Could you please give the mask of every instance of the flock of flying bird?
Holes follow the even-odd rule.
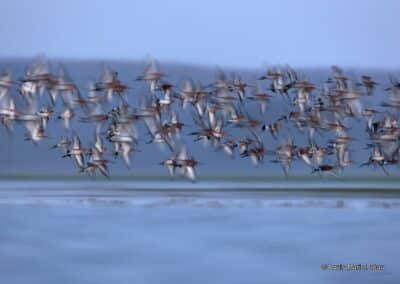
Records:
[[[365,146],[370,152],[369,158],[358,166],[373,166],[381,169],[388,175],[387,167],[399,164],[399,137],[400,82],[391,77],[388,86],[382,87],[387,93],[374,108],[365,106],[364,99],[373,96],[378,85],[369,75],[351,80],[338,66],[333,66],[331,76],[320,85],[304,80],[295,70],[288,66],[270,68],[253,84],[243,81],[238,74],[227,75],[220,70],[215,81],[208,84],[201,84],[189,79],[185,80],[178,86],[168,81],[166,74],[159,71],[157,62],[153,60],[147,66],[143,73],[134,80],[136,84],[148,84],[148,91],[143,94],[136,94],[129,85],[121,81],[117,72],[105,67],[100,81],[90,83],[89,88],[79,89],[63,67],[58,73],[51,73],[45,61],[37,61],[27,68],[23,78],[14,80],[8,71],[0,75],[0,122],[9,133],[13,133],[15,123],[26,127],[25,140],[38,143],[49,138],[47,128],[49,122],[59,123],[66,133],[52,148],[60,150],[62,157],[73,159],[80,172],[84,172],[92,176],[100,173],[109,178],[109,164],[114,162],[113,156],[122,160],[128,167],[131,163],[131,157],[139,148],[139,143],[159,145],[171,154],[162,163],[172,177],[178,173],[192,180],[196,178],[195,170],[199,163],[189,150],[186,141],[189,136],[194,141],[203,141],[207,147],[222,151],[232,157],[248,158],[256,165],[263,164],[267,155],[271,162],[280,164],[286,176],[294,161],[299,160],[314,173],[333,175],[340,175],[345,168],[355,163],[351,158],[351,143],[356,140],[348,134],[353,121],[364,121],[366,136]],[[71,129],[71,120],[76,120],[93,128],[94,138],[88,145],[83,145],[76,130]],[[276,96],[288,110],[286,114],[266,123],[265,114],[274,114],[270,103]],[[297,145],[291,135],[282,138],[282,129],[297,129],[305,141],[302,146]],[[264,137],[270,135],[278,146],[269,148],[265,146]],[[137,96],[137,105],[128,102],[131,95]],[[183,116],[192,118],[189,123],[179,119]],[[56,113],[56,106],[63,110]]]

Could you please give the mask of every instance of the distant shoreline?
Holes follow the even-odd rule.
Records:
[[[115,64],[120,65],[140,65],[140,67],[145,66],[147,58],[142,59],[126,58],[127,59],[97,58],[79,58],[57,57],[36,56],[12,57],[0,57],[0,64],[24,64],[31,63],[41,57],[51,64],[59,65],[60,64],[92,64],[96,65],[101,64],[111,65]],[[194,68],[200,70],[206,70],[222,68],[229,71],[241,72],[258,73],[265,71],[265,64],[253,67],[243,66],[244,67],[230,65],[218,64],[194,63],[186,61],[161,60],[164,67],[185,68]],[[400,67],[378,67],[374,66],[368,67],[362,67],[342,65],[340,66],[351,72],[361,73],[364,72],[380,73],[382,72],[395,73],[400,71]],[[309,65],[303,66],[292,65],[300,72],[311,71],[324,71],[329,72],[331,67],[330,65],[317,65],[313,66]],[[285,64],[275,64],[271,63],[270,66],[280,66]]]
[[[199,177],[198,181],[214,181],[237,182],[273,182],[293,182],[300,181],[321,182],[325,181],[346,182],[364,182],[368,181],[379,182],[400,182],[400,175],[386,176],[382,174],[376,174],[360,175],[360,174],[341,176],[337,177],[331,176],[305,175],[298,175],[294,174],[287,177],[278,174],[274,175],[208,175],[206,174]],[[8,173],[0,173],[0,181],[5,180],[50,180],[55,181],[60,180],[69,180],[98,181],[107,180],[99,176],[93,179],[85,175],[80,175],[70,174],[66,175],[61,173],[52,174]],[[110,181],[185,181],[185,179],[178,177],[172,179],[167,176],[157,175],[136,174],[126,175],[120,175],[116,174],[111,177]]]
[[[223,176],[203,176],[196,182],[191,182],[181,178],[171,179],[161,176],[115,176],[108,180],[101,177],[93,179],[84,176],[28,175],[14,175],[4,176],[0,175],[0,194],[19,193],[34,194],[44,192],[54,193],[59,192],[75,193],[81,191],[84,195],[102,193],[138,193],[142,192],[151,193],[176,193],[180,194],[205,193],[227,193],[240,194],[244,193],[255,194],[273,194],[295,196],[299,194],[309,196],[319,195],[324,196],[354,194],[358,196],[364,194],[379,197],[387,194],[400,197],[400,177],[383,177],[379,178],[372,176],[366,177],[360,176],[337,178],[324,178],[305,176],[295,176],[284,178],[277,176],[237,176],[233,177]]]

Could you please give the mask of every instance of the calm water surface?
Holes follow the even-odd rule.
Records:
[[[0,232],[0,283],[295,283],[399,283],[400,275],[398,257],[400,253],[400,210],[398,198],[354,197],[339,197],[303,196],[299,198],[285,195],[277,196],[228,193],[213,194],[185,193],[170,194],[154,193],[148,195],[142,192],[127,194],[125,190],[92,189],[89,196],[87,189],[65,184],[56,186],[46,183],[32,195],[32,189],[15,184],[4,184],[0,191],[0,215],[3,223]],[[385,264],[385,271],[323,271],[320,264],[341,264]]]

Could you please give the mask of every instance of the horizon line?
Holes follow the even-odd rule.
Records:
[[[40,54],[35,56],[4,56],[0,55],[0,63],[6,61],[34,61],[39,59],[43,59],[46,61],[63,63],[64,62],[74,62],[97,63],[110,62],[131,64],[136,63],[144,64],[153,59],[157,60],[160,65],[177,65],[209,69],[213,68],[234,69],[239,69],[243,71],[255,71],[260,70],[262,71],[269,67],[276,67],[289,65],[295,69],[299,69],[308,70],[312,69],[319,70],[324,69],[322,70],[330,69],[332,66],[337,65],[343,69],[354,70],[385,71],[391,71],[398,72],[400,71],[400,67],[388,66],[387,67],[381,66],[364,66],[342,65],[333,63],[328,65],[292,65],[288,63],[278,63],[274,64],[268,63],[261,63],[260,66],[245,66],[225,64],[219,64],[183,61],[174,59],[164,59],[151,56],[142,59],[136,58],[120,58],[106,57],[102,58],[90,57],[86,58],[76,57],[54,57]]]

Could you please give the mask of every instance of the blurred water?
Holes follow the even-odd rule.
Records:
[[[230,283],[397,283],[400,276],[398,268],[398,256],[400,252],[400,206],[370,206],[382,201],[391,204],[399,204],[397,197],[351,196],[314,196],[310,194],[300,197],[282,194],[278,196],[259,193],[224,192],[220,190],[213,193],[190,190],[173,193],[161,190],[149,193],[145,191],[122,189],[112,190],[93,187],[91,191],[84,185],[80,188],[69,183],[42,183],[42,188],[22,189],[21,184],[9,182],[0,187],[0,215],[3,223],[0,232],[0,283]],[[385,264],[385,271],[324,271],[319,267],[323,264]]]

